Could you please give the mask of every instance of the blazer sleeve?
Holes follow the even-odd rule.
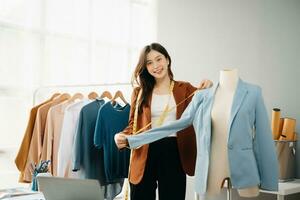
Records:
[[[272,137],[269,121],[266,108],[263,101],[261,89],[259,87],[256,104],[255,113],[255,126],[256,132],[255,130],[254,145],[254,151],[257,162],[259,172],[261,180],[260,188],[267,190],[278,191],[278,164],[275,147],[275,144]]]
[[[135,88],[132,93],[131,100],[131,106],[129,118],[128,126],[122,131],[124,134],[131,135],[133,130],[133,126],[134,118],[135,109],[137,98],[139,92],[139,88]]]
[[[169,122],[164,125],[160,127],[154,128],[137,135],[131,136],[127,136],[128,143],[130,148],[136,148],[142,145],[150,143],[156,141],[169,135],[175,132],[177,132],[191,125],[192,125],[197,109],[202,102],[203,97],[202,92],[198,91],[194,96],[191,103],[188,106],[183,113],[180,119],[179,119],[175,121]]]

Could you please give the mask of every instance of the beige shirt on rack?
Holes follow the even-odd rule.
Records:
[[[67,106],[73,103],[74,101],[70,102],[66,101],[61,103],[50,108],[48,112],[47,120],[46,124],[44,137],[43,142],[43,147],[42,151],[41,160],[51,160],[50,166],[50,172],[51,172],[53,176],[57,176],[58,156],[58,150],[59,146],[62,127],[64,116],[64,112]]]
[[[59,98],[59,97],[54,100],[41,106],[38,110],[34,127],[28,155],[26,165],[24,171],[24,175],[23,180],[26,182],[31,182],[32,178],[32,169],[33,169],[32,165],[36,164],[39,162],[41,155],[42,151],[43,141],[45,126],[47,118],[47,114],[49,110],[52,106],[56,105],[67,99],[63,98]]]

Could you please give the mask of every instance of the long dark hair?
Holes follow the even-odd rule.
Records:
[[[171,58],[168,53],[167,51],[161,44],[157,43],[153,43],[144,47],[140,54],[139,60],[135,69],[132,79],[132,85],[136,85],[142,89],[142,93],[141,98],[139,104],[139,113],[142,112],[142,107],[145,106],[149,106],[148,101],[149,97],[153,90],[155,83],[155,78],[151,75],[149,73],[146,66],[147,60],[147,56],[150,51],[153,50],[157,51],[164,55],[167,60],[169,61],[168,70],[168,74],[171,80],[173,80],[173,74],[171,70]]]

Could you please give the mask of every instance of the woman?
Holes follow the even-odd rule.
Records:
[[[145,46],[140,56],[136,69],[135,69],[132,82],[138,84],[139,87],[135,88],[132,95],[132,102],[129,124],[123,131],[115,136],[115,142],[119,149],[123,148],[127,145],[123,141],[123,134],[132,134],[134,121],[135,109],[138,109],[137,124],[136,130],[141,129],[151,122],[151,127],[157,127],[169,121],[173,121],[179,118],[191,100],[191,98],[186,98],[197,89],[187,82],[178,81],[174,81],[171,69],[171,59],[168,53],[164,47],[157,43],[153,43]],[[144,145],[138,149],[133,150],[131,160],[129,176],[131,200],[155,200],[156,190],[158,184],[158,192],[160,200],[184,200],[186,188],[186,174],[193,176],[195,167],[196,155],[196,147],[195,134],[192,126],[181,131],[186,133],[180,134],[175,133],[169,137],[160,140],[148,145]],[[200,85],[200,89],[204,88],[211,87],[212,82],[208,80],[203,80]],[[165,108],[171,108],[183,101],[175,110],[167,113]],[[137,103],[138,95],[140,97]],[[150,125],[147,129],[151,128]]]

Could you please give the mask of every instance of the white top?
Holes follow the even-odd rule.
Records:
[[[64,177],[74,178],[78,178],[83,175],[79,172],[73,172],[71,168],[71,164],[72,154],[74,139],[76,131],[78,125],[79,115],[82,108],[83,107],[92,101],[93,100],[89,100],[85,99],[85,100],[78,102],[72,104],[67,107],[66,106],[61,133],[60,144],[58,150],[58,159],[57,172],[57,176]]]
[[[158,125],[156,123],[159,118],[163,112],[167,104],[169,103],[169,108],[172,108],[176,106],[176,103],[173,94],[170,96],[169,94],[161,95],[160,95],[153,93],[152,95],[151,110],[151,114],[152,128],[158,127]],[[176,108],[169,112],[162,124],[163,125],[167,122],[176,120]],[[168,137],[176,137],[176,133],[172,134]]]

